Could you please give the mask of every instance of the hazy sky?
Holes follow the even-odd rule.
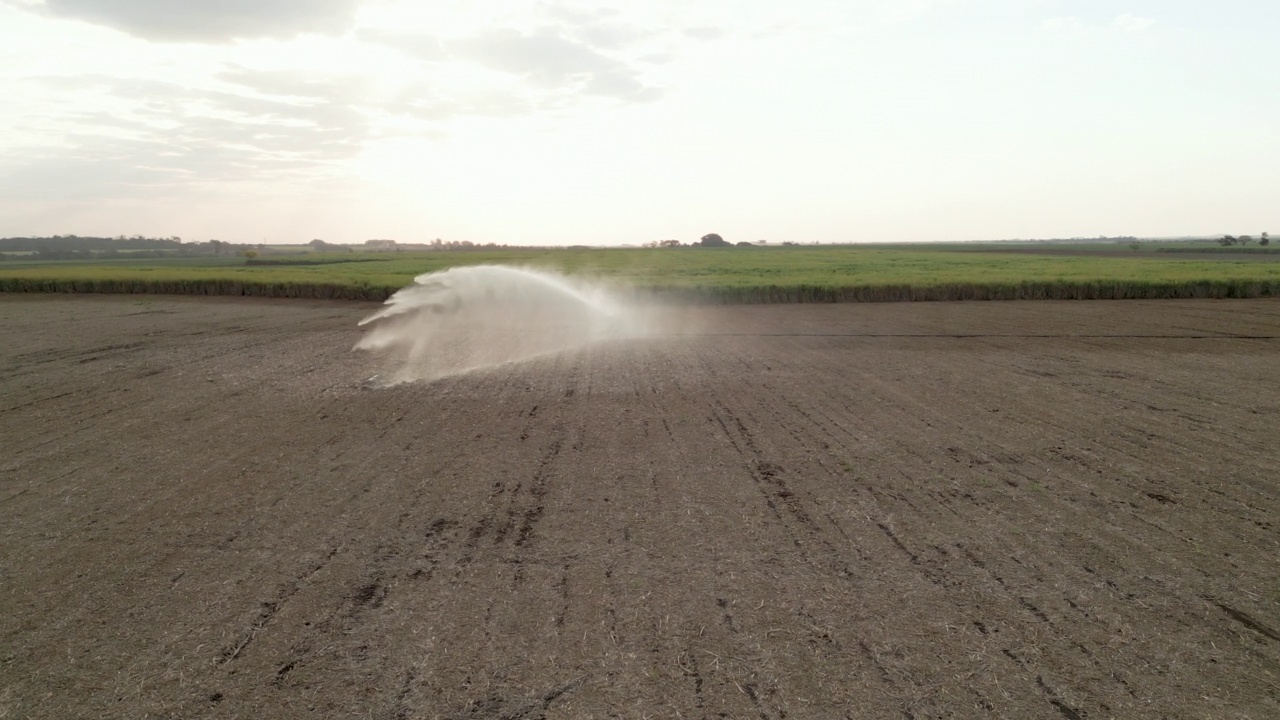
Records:
[[[719,233],[729,240],[859,241],[1280,232],[1280,2],[1273,0],[654,0],[639,2],[386,0],[0,0],[0,234],[141,234],[251,242],[361,241],[372,238],[518,243],[618,244]]]

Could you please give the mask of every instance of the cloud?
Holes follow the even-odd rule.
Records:
[[[363,94],[364,81],[356,76],[340,76],[321,74],[297,70],[257,70],[232,65],[227,69],[215,75],[216,79],[232,84],[241,86],[263,94],[286,97],[318,99],[330,101],[342,100],[354,102],[359,100]]]
[[[286,78],[274,73],[258,74],[235,68],[224,73],[227,81],[265,88],[291,90],[292,99],[272,98],[154,80],[91,76],[37,78],[32,81],[62,94],[110,99],[110,110],[52,112],[45,120],[47,143],[31,144],[7,153],[0,177],[0,194],[29,198],[125,197],[144,191],[149,197],[171,195],[216,184],[251,182],[300,183],[329,174],[323,169],[358,155],[373,129],[368,116],[353,103],[358,99],[347,79]]]
[[[1056,17],[1044,20],[1041,24],[1041,29],[1050,32],[1078,32],[1085,29],[1085,25],[1079,18],[1073,17]]]
[[[191,85],[147,78],[88,75],[34,77],[24,82],[41,89],[40,95],[76,99],[75,105],[59,101],[45,109],[31,109],[23,133],[41,138],[10,149],[0,161],[0,194],[16,198],[166,196],[240,183],[270,183],[275,187],[303,188],[338,175],[344,162],[359,155],[371,140],[399,136],[432,135],[443,121],[462,116],[513,117],[570,107],[587,95],[622,97],[637,102],[655,99],[660,93],[641,84],[627,66],[579,48],[553,45],[551,54],[531,59],[543,46],[517,48],[518,53],[499,42],[470,50],[492,52],[487,61],[513,75],[520,69],[508,64],[520,59],[531,61],[538,81],[555,87],[533,86],[514,77],[508,82],[442,82],[439,71],[415,72],[390,83],[370,83],[368,76],[287,70],[263,70],[229,64],[210,76],[192,78]]]
[[[882,0],[876,8],[875,17],[880,23],[889,25],[900,24],[914,21],[952,6],[960,5],[966,0]]]
[[[595,48],[617,50],[653,37],[656,33],[620,19],[621,13],[616,8],[600,7],[587,10],[562,4],[544,2],[539,4],[537,10],[540,17],[550,21],[550,25],[562,32]]]
[[[669,52],[655,52],[640,56],[637,61],[650,64],[661,65],[669,63],[676,59],[675,53]]]
[[[689,27],[683,31],[683,34],[695,40],[708,41],[717,40],[723,38],[725,34],[724,30],[720,28],[707,26]]]
[[[659,88],[647,87],[631,76],[624,74],[613,74],[605,73],[595,75],[583,86],[583,92],[587,94],[624,99],[635,102],[649,102],[659,100],[664,92]]]
[[[174,0],[44,0],[42,5],[18,5],[54,16],[78,20],[113,28],[147,40],[173,42],[225,42],[236,38],[291,37],[303,33],[340,34],[352,26],[359,0],[200,0],[193,2]]]
[[[1090,24],[1077,17],[1058,17],[1048,19],[1042,22],[1041,29],[1048,32],[1071,33],[1141,33],[1147,31],[1156,24],[1155,20],[1126,13],[1117,17],[1108,24]]]
[[[82,124],[98,126],[109,116],[142,134],[159,128],[168,137],[188,141],[255,145],[250,139],[270,135],[288,136],[292,146],[311,138],[318,139],[314,159],[326,159],[330,154],[325,148],[333,137],[342,136],[351,143],[367,134],[369,122],[356,108],[361,100],[360,85],[354,78],[314,76],[287,72],[255,72],[235,67],[216,76],[224,82],[241,85],[269,95],[291,96],[285,99],[194,87],[157,80],[103,76],[52,77],[37,80],[66,92],[96,91],[128,104],[129,110],[110,115],[68,114]]]
[[[213,188],[266,187],[299,192],[349,171],[349,161],[380,140],[447,133],[456,117],[508,118],[563,111],[603,98],[628,103],[652,102],[664,94],[647,78],[698,41],[724,35],[702,18],[578,7],[539,1],[527,12],[481,12],[483,22],[443,24],[385,21],[333,39],[312,38],[295,44],[237,43],[211,48],[150,47],[137,40],[223,42],[235,39],[351,30],[357,0],[318,0],[308,3],[279,0],[231,0],[190,3],[168,0],[35,0],[26,9],[49,17],[72,18],[125,31],[135,37],[114,39],[128,61],[110,64],[129,76],[101,75],[92,61],[69,65],[63,76],[24,76],[22,114],[11,118],[11,140],[0,154],[0,195],[29,198],[197,196]],[[174,66],[194,59],[187,73],[155,65],[172,55]],[[323,52],[328,70],[315,70],[317,54]],[[300,53],[292,59],[283,52],[296,46]]]
[[[880,22],[887,24],[897,24],[909,22],[926,15],[934,9],[935,3],[930,0],[895,0],[888,2],[884,2],[878,7],[876,15]]]
[[[446,56],[440,41],[437,37],[421,34],[410,34],[377,29],[362,29],[356,34],[360,39],[369,43],[385,45],[396,49],[420,60],[435,61],[445,60]]]
[[[1112,31],[1119,32],[1128,32],[1139,33],[1147,30],[1157,23],[1154,19],[1141,17],[1126,13],[1112,21],[1109,27]]]
[[[696,23],[659,22],[667,13],[581,3],[562,0],[537,0],[524,12],[490,14],[487,22],[463,28],[443,26],[429,31],[406,32],[390,26],[359,31],[360,39],[394,48],[417,59],[441,65],[434,70],[449,72],[449,63],[461,63],[518,79],[532,105],[563,106],[577,96],[602,96],[630,102],[644,102],[662,96],[662,90],[648,85],[642,77],[644,69],[651,69],[656,58],[672,59],[673,46],[689,40],[678,28]],[[693,28],[688,35],[719,37],[723,31],[705,26]]]
[[[540,108],[550,107],[550,101],[543,99],[540,104],[526,95],[506,89],[484,88],[470,88],[448,91],[425,80],[420,80],[403,87],[392,97],[376,106],[381,112],[429,121],[440,121],[459,116],[514,117],[531,114]]]
[[[310,177],[315,163],[286,152],[264,152],[223,143],[211,144],[194,141],[188,131],[171,137],[156,132],[145,138],[121,138],[92,134],[72,134],[64,137],[65,145],[52,152],[28,151],[16,157],[7,158],[6,167],[0,170],[0,194],[11,199],[57,199],[65,200],[139,197],[159,198],[183,195],[195,188],[262,179],[298,182]]]
[[[549,19],[571,25],[586,25],[615,18],[620,12],[615,8],[599,7],[588,9],[582,9],[563,2],[539,2],[538,11]]]
[[[464,37],[448,39],[383,31],[361,32],[361,38],[397,49],[416,58],[440,63],[463,62],[518,78],[553,104],[561,104],[565,93],[581,92],[587,95],[606,96],[628,101],[649,101],[661,96],[661,89],[646,86],[640,79],[640,72],[636,67],[601,51],[591,44],[568,36],[551,27],[523,33],[512,29],[496,29]]]
[[[573,36],[597,48],[618,49],[628,46],[646,39],[650,34],[634,26],[621,23],[588,23],[571,30]]]
[[[620,64],[586,45],[565,38],[552,32],[542,31],[535,34],[525,34],[510,29],[491,31],[465,39],[450,43],[449,48],[454,55],[489,68],[521,76],[536,84],[546,87],[560,86],[599,74],[618,71]]]

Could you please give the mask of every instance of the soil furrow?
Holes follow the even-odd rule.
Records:
[[[369,381],[378,359],[352,351],[371,305],[219,298],[0,296],[0,398],[0,717],[453,717],[1266,718],[1280,716],[1280,563],[1275,340],[1280,301],[952,303],[664,308],[671,325],[655,336],[612,341],[436,380],[385,387]]]

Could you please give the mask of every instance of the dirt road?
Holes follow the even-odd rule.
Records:
[[[689,308],[701,331],[607,344],[436,382],[371,389],[369,357],[350,351],[370,305],[294,301],[18,295],[0,299],[0,718],[721,718],[1278,718],[1280,706],[1280,301],[1046,302]]]

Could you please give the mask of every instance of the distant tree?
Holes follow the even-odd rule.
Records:
[[[1141,247],[1141,243],[1135,240],[1129,244],[1130,248],[1135,252],[1140,251]]]
[[[1260,234],[1259,245],[1264,246],[1269,245],[1269,235],[1266,231]]]
[[[659,241],[658,246],[662,248],[674,248],[681,247],[682,243],[678,240],[672,239],[665,240]]]
[[[1247,245],[1251,242],[1253,238],[1248,235],[1242,235],[1237,238],[1238,242],[1242,245]]]
[[[732,245],[726,241],[718,234],[714,233],[710,233],[701,237],[699,244],[702,247],[729,247]]]
[[[251,260],[259,257],[259,253],[255,250],[246,250],[241,253],[244,257]]]
[[[1236,237],[1229,235],[1225,235],[1218,241],[1221,246],[1231,246],[1236,244]]]
[[[754,247],[754,244],[748,241],[740,241],[736,243],[735,242],[735,246],[740,247]]]

